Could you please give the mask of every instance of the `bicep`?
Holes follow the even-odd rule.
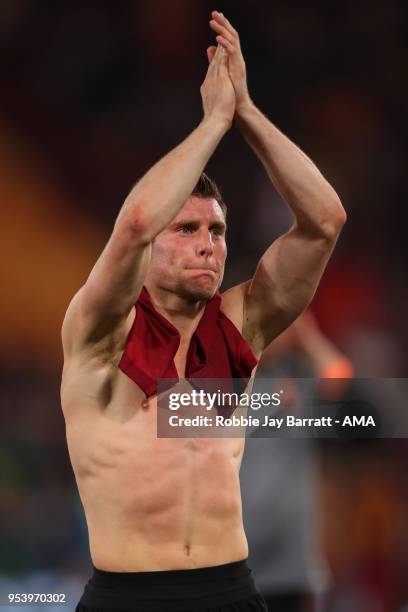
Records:
[[[72,301],[66,315],[63,328],[63,342],[75,335],[78,343],[85,345],[95,344],[114,333],[127,319],[141,291],[147,272],[150,260],[151,245],[142,243],[129,225],[123,223],[116,226],[108,242],[86,281]]]
[[[291,230],[277,239],[267,250],[260,260],[253,278],[250,283],[245,298],[246,323],[257,338],[257,345],[262,345],[260,351],[293,322],[308,305],[312,299],[336,241],[320,235],[307,235],[295,226]]]

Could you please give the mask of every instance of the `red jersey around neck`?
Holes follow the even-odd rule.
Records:
[[[144,286],[136,304],[136,317],[127,340],[125,349],[118,367],[137,384],[148,397],[157,394],[158,379],[174,379],[178,382],[178,375],[174,361],[180,342],[180,335],[177,329],[162,315],[154,307],[148,292]],[[218,291],[206,305],[203,314],[193,335],[187,353],[185,375],[187,379],[202,378],[221,379],[242,378],[245,387],[258,360],[236,327],[220,309],[221,297]]]

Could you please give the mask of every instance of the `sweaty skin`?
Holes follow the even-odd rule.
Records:
[[[117,367],[135,315],[133,310],[129,317],[117,350],[106,363],[89,360],[86,355],[77,355],[65,364],[62,387],[62,401],[67,423],[66,429],[69,451],[88,525],[91,556],[95,567],[109,571],[147,571],[203,567],[236,561],[247,557],[248,549],[242,523],[239,474],[244,445],[243,438],[156,438],[157,398],[153,397],[143,406],[145,396],[141,389]],[[184,372],[187,347],[182,340],[174,362],[180,375]],[[237,321],[238,313],[224,312],[229,316]]]
[[[69,305],[62,328],[64,367],[61,394],[69,451],[87,519],[92,560],[97,568],[108,571],[155,571],[213,566],[245,559],[248,550],[242,522],[238,473],[243,451],[243,438],[156,438],[156,399],[152,397],[145,407],[143,391],[118,368],[135,315],[134,305],[144,284],[156,308],[179,330],[181,340],[175,363],[180,379],[184,375],[187,350],[206,303],[221,285],[226,257],[225,218],[215,199],[191,197],[196,183],[219,143],[234,122],[263,165],[271,181],[294,215],[293,226],[270,245],[260,260],[252,278],[222,294],[221,308],[259,357],[267,345],[295,320],[311,301],[345,220],[345,213],[338,196],[308,157],[259,111],[248,96],[245,66],[237,33],[222,14],[214,12],[210,25],[217,33],[218,48],[208,48],[209,68],[201,89],[204,114],[200,125],[181,143],[150,168],[128,195],[119,213],[111,237],[85,283]],[[250,202],[245,222],[251,220]]]

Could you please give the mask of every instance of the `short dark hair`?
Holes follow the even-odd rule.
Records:
[[[221,208],[224,214],[225,220],[227,216],[227,206],[223,199],[219,188],[213,179],[212,179],[204,172],[202,172],[194,189],[190,195],[203,198],[213,198],[217,201]]]

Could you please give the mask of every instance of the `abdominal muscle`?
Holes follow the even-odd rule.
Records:
[[[156,399],[150,400],[147,411],[141,408],[143,395],[139,388],[122,373],[118,372],[119,379],[113,400],[107,408],[102,410],[86,406],[66,416],[68,446],[88,524],[91,555],[95,567],[108,571],[149,571],[193,568],[224,564],[246,558],[248,553],[246,537],[243,530],[239,481],[239,470],[243,449],[243,439],[236,438],[157,438],[156,420],[157,404]]]

